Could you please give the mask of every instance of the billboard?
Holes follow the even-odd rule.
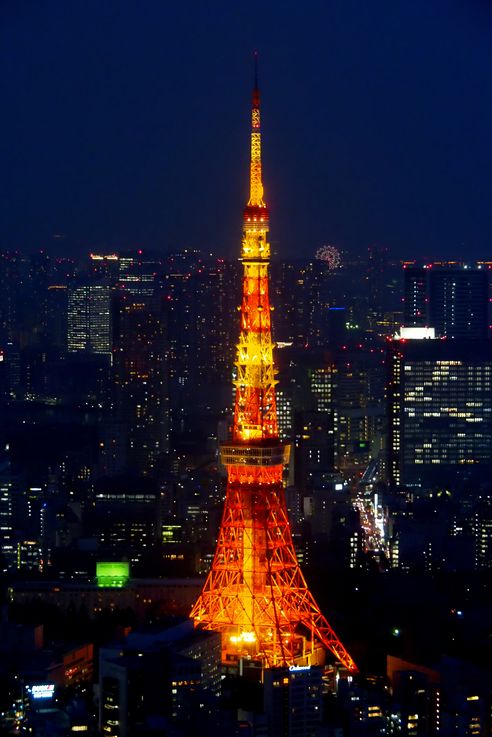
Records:
[[[42,699],[50,699],[53,697],[55,685],[51,683],[45,684],[37,684],[26,687],[29,693],[32,698],[37,700]]]

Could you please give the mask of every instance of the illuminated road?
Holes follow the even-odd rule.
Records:
[[[383,569],[390,553],[387,537],[387,524],[379,496],[374,490],[374,483],[377,479],[377,461],[371,461],[355,488],[354,506],[359,512],[365,552],[372,555],[378,562]]]

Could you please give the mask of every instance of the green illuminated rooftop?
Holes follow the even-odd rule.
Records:
[[[122,588],[128,583],[130,571],[129,564],[128,562],[97,562],[96,567],[96,579],[98,587],[105,588]]]

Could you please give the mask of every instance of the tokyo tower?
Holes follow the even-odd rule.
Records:
[[[339,663],[350,671],[356,671],[355,663],[323,615],[309,590],[296,558],[287,512],[282,479],[284,466],[288,461],[290,446],[279,442],[275,392],[276,384],[271,331],[271,312],[268,275],[270,248],[267,238],[269,227],[269,211],[264,199],[261,160],[260,103],[255,60],[255,80],[253,93],[249,200],[244,211],[241,259],[243,266],[242,298],[235,378],[235,407],[231,441],[221,446],[221,459],[227,470],[227,489],[223,515],[212,566],[200,595],[191,612],[195,626],[222,633],[222,662],[233,665],[243,658],[254,661],[264,667],[323,664],[326,651]]]

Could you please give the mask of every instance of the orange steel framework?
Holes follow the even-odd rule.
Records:
[[[283,467],[288,461],[290,447],[279,442],[275,394],[275,376],[268,283],[270,248],[268,243],[269,213],[263,198],[261,160],[260,104],[255,63],[255,81],[253,94],[250,173],[250,197],[245,209],[241,260],[243,264],[243,288],[235,381],[235,408],[231,442],[221,446],[221,458],[228,475],[226,498],[214,559],[203,589],[191,612],[196,627],[222,632],[222,662],[233,665],[243,658],[251,659],[266,667],[322,663],[326,649],[345,668],[356,672],[356,665],[323,615],[309,590],[296,558],[286,507],[283,483]]]

